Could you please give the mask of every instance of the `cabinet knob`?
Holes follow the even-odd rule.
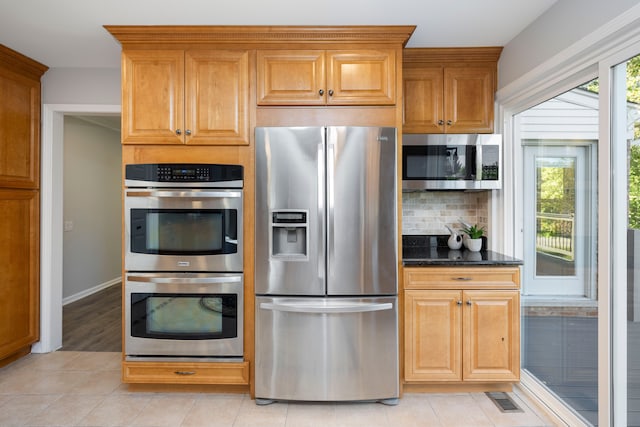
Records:
[[[472,304],[472,301],[471,300],[467,300],[466,304],[469,306],[473,305]]]
[[[173,372],[177,375],[184,376],[194,375],[197,373],[194,371],[175,371]]]
[[[447,120],[447,125],[450,125],[448,126],[452,125],[452,120]]]
[[[437,124],[439,125],[443,125],[444,123],[444,121],[442,120],[438,120]]]
[[[319,90],[319,95],[322,96],[324,95],[324,90],[322,89]]]
[[[186,131],[185,129],[185,133],[188,137],[188,135],[191,135],[191,130],[187,129]]]
[[[334,93],[333,90],[329,90],[328,93],[329,96],[333,96]]]
[[[458,300],[457,303],[458,306],[461,306],[462,305],[462,301],[460,300]]]
[[[182,133],[181,129],[176,129],[175,133],[177,134],[175,135],[181,135]]]

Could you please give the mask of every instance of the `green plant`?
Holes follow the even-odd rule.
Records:
[[[485,229],[484,227],[481,227],[476,224],[471,226],[467,226],[461,229],[461,231],[465,233],[472,239],[476,239],[480,238],[484,235]]]

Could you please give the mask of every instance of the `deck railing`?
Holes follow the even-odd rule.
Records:
[[[555,255],[567,260],[574,260],[575,252],[575,219],[573,214],[536,213],[536,225],[537,229],[536,238],[536,250],[551,255]]]

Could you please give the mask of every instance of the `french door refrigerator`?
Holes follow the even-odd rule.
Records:
[[[256,224],[255,299],[256,319],[255,397],[258,405],[278,400],[333,401],[374,400],[389,404],[397,403],[399,392],[398,360],[396,134],[396,128],[350,127],[257,127],[256,132]]]

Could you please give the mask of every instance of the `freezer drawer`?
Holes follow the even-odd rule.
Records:
[[[256,399],[319,401],[344,401],[397,399],[399,395],[398,350],[398,326],[397,297],[361,298],[320,298],[256,297],[256,383],[255,391]]]

